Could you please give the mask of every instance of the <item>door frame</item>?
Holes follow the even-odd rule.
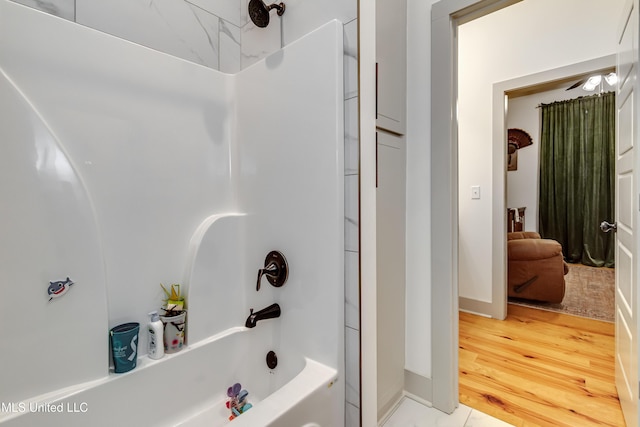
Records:
[[[517,3],[522,0],[443,0],[432,5],[431,16],[431,202],[432,209],[431,226],[431,265],[439,268],[431,268],[431,280],[432,294],[431,301],[432,373],[433,406],[446,413],[452,413],[458,405],[458,199],[458,144],[456,107],[457,103],[457,26]]]

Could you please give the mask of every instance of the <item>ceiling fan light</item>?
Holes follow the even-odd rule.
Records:
[[[613,86],[617,83],[618,79],[616,73],[613,72],[608,74],[604,77],[606,81],[609,85]]]
[[[592,91],[600,84],[602,80],[602,76],[601,75],[597,75],[589,78],[585,84],[583,85],[583,89],[587,91]]]

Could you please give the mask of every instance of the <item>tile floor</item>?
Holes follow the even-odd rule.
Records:
[[[507,427],[511,425],[488,415],[461,404],[450,416],[436,409],[426,406],[407,397],[403,397],[399,404],[388,419],[383,423],[382,427],[493,427]]]

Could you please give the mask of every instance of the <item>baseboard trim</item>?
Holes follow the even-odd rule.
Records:
[[[405,369],[404,373],[405,387],[406,394],[410,397],[426,405],[431,406],[433,397],[432,382],[431,378],[428,378]]]
[[[496,318],[493,311],[494,308],[492,303],[467,298],[463,297],[459,297],[459,310],[466,311],[475,314],[482,315],[487,317]]]
[[[393,399],[390,399],[388,403],[378,410],[378,426],[382,426],[393,414],[404,397],[406,397],[429,407],[433,407],[432,401],[433,391],[433,387],[431,379],[411,371],[404,369],[404,390],[394,395]]]
[[[433,391],[431,378],[428,378],[405,369],[404,372],[404,389],[401,393],[397,394],[383,407],[378,412],[378,426],[382,426],[392,415],[405,397],[418,402],[428,407],[433,407],[432,400]]]
[[[401,390],[394,394],[393,398],[389,399],[388,403],[386,404],[378,410],[378,426],[383,425],[386,421],[392,414],[404,396],[404,392]]]

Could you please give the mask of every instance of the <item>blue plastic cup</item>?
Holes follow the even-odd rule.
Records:
[[[139,329],[139,323],[134,322],[118,325],[110,330],[110,339],[115,373],[122,373],[130,371],[136,367],[137,359],[137,349]]]

